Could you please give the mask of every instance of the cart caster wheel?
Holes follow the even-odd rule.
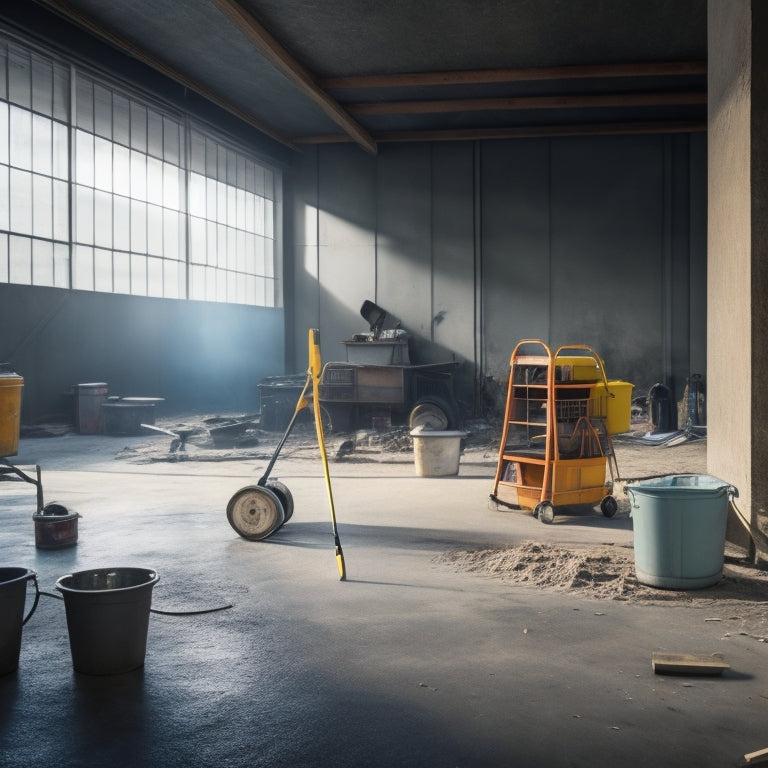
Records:
[[[549,524],[553,522],[555,514],[554,513],[554,506],[549,502],[545,501],[537,505],[534,510],[534,516],[538,518],[542,523]]]
[[[235,493],[227,505],[227,519],[234,530],[242,537],[249,540],[263,540],[276,531],[284,523],[285,515],[280,498],[270,489],[260,486],[247,486]]]
[[[600,503],[600,510],[606,518],[612,518],[616,513],[618,509],[618,504],[615,498],[609,495],[603,498]]]
[[[292,495],[287,486],[281,482],[275,479],[268,479],[264,487],[270,490],[278,497],[284,512],[284,518],[283,525],[291,519],[294,509],[294,503]]]

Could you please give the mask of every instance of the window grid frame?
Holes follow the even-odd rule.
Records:
[[[14,106],[28,113],[31,126],[41,116],[66,135],[66,163],[56,162],[55,139],[49,145],[51,168],[42,174],[33,169],[36,163],[32,131],[29,137],[30,169],[13,166],[9,153],[6,175],[10,193],[12,169],[27,172],[31,189],[38,175],[50,185],[50,237],[40,236],[35,225],[36,205],[31,205],[29,233],[14,230],[9,202],[7,228],[0,228],[1,248],[0,282],[12,282],[11,238],[29,239],[29,284],[35,286],[34,254],[51,250],[54,288],[126,293],[117,286],[125,283],[123,267],[127,262],[129,295],[188,300],[200,300],[274,308],[281,306],[279,265],[282,257],[278,249],[283,224],[277,217],[282,204],[282,176],[279,168],[208,123],[157,100],[129,84],[117,82],[85,63],[61,56],[19,38],[0,26],[0,78],[0,99],[9,114],[8,153],[11,141],[10,110]],[[160,253],[151,252],[149,242],[149,218],[144,223],[145,252],[135,252],[132,241],[135,203],[144,204],[148,218],[150,201],[133,197],[130,165],[127,196],[115,188],[115,147],[132,160],[134,151],[160,161]],[[211,201],[207,201],[202,226],[207,237],[213,223],[217,233],[215,264],[193,261],[191,182],[193,170],[193,136],[202,141],[205,154],[202,165],[206,199],[212,182],[218,198],[212,201],[217,209],[219,196],[225,200],[226,221],[212,221],[207,217]],[[90,187],[94,242],[83,242],[78,231],[78,188],[83,186],[78,177],[78,132],[86,131],[94,145],[92,163],[96,164],[95,140],[108,140],[111,162],[109,192],[98,186],[95,172]],[[27,93],[22,83],[20,100],[27,96],[28,105],[11,100],[11,48],[26,65]],[[110,228],[109,242],[100,241],[95,230],[97,192],[109,194]],[[66,217],[67,239],[62,241],[55,212],[56,182],[63,182],[67,190]],[[242,201],[249,194],[260,200],[263,209],[273,211],[268,223],[263,216],[259,230],[257,214],[242,215]],[[36,70],[52,72],[42,96],[51,114],[39,110],[41,94],[36,93],[33,80]],[[90,252],[90,285],[77,285],[80,254]],[[128,250],[118,246],[116,234],[117,197],[128,225],[119,242],[128,244]],[[97,254],[109,252],[110,273],[108,281],[96,274]],[[261,193],[248,189],[249,169],[264,178]],[[67,252],[66,286],[61,285],[58,273],[63,247]],[[91,95],[83,129],[80,102],[85,93]],[[170,196],[163,194],[164,187],[175,174],[179,185]],[[134,258],[143,263],[143,276],[134,280]],[[150,275],[154,266],[161,284],[159,292]],[[134,125],[134,111],[145,118],[143,127]],[[66,77],[68,81],[67,100],[61,96]],[[118,113],[129,120],[127,126],[118,122]],[[152,143],[150,116],[156,129]],[[198,274],[203,274],[202,286],[195,284]],[[259,263],[255,243],[261,242]],[[58,174],[65,164],[66,179]],[[169,250],[168,236],[176,243]],[[66,114],[66,119],[57,117],[57,111]],[[171,249],[177,256],[166,256]],[[54,136],[54,126],[47,133]]]

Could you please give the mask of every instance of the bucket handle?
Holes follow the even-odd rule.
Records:
[[[37,607],[39,601],[40,593],[39,587],[36,574],[33,571],[28,578],[31,578],[34,583],[35,587],[35,597],[31,608],[27,616],[23,619],[22,626],[27,623],[34,613]]]

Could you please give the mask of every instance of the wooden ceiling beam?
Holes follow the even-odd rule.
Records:
[[[460,129],[380,132],[375,134],[377,143],[400,142],[425,142],[466,141],[599,135],[671,134],[707,132],[706,120],[700,121],[658,121],[561,125],[525,126],[478,129]],[[342,134],[294,137],[295,143],[301,145],[317,145],[343,143],[348,143],[352,140]]]
[[[633,93],[611,94],[586,94],[547,96],[408,101],[347,103],[346,108],[354,114],[371,115],[404,115],[450,113],[474,111],[515,111],[545,109],[574,109],[611,107],[702,105],[707,103],[707,95],[705,91],[687,92]]]
[[[406,87],[467,85],[575,79],[616,78],[707,75],[707,63],[700,61],[682,62],[644,62],[623,64],[577,65],[550,67],[497,69],[352,76],[320,79],[316,82],[321,88],[329,90],[352,89],[402,88]]]
[[[137,46],[97,23],[64,0],[38,0],[52,10],[118,49],[206,99],[283,145],[294,150],[298,149],[291,140],[248,111],[221,96],[215,91],[172,67],[159,58]]]
[[[314,76],[297,61],[252,15],[233,0],[211,0],[225,16],[229,18],[251,42],[261,54],[299,89],[324,111],[327,115],[360,145],[372,154],[376,154],[377,150],[376,143],[368,132],[334,99],[319,86]]]

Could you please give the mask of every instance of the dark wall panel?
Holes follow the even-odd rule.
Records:
[[[255,413],[259,407],[257,382],[266,376],[284,373],[284,333],[283,310],[208,303],[164,300],[13,285],[0,285],[0,359],[25,378],[22,418],[28,423],[56,413],[69,413],[72,405],[69,393],[73,384],[99,381],[108,382],[110,394],[125,396],[158,396],[167,399],[162,408],[168,413],[190,410]]]
[[[579,342],[593,347],[606,361],[609,376],[633,381],[648,368],[656,378],[663,374],[662,340],[664,336],[665,308],[663,297],[668,246],[665,230],[665,180],[663,136],[597,137],[552,141],[552,247],[552,324],[550,340],[554,346]]]
[[[483,365],[486,375],[504,379],[508,372],[510,356],[517,341],[526,338],[540,338],[548,341],[550,324],[550,276],[549,143],[545,141],[526,141],[516,142],[488,142],[482,146],[481,196],[482,216],[481,252],[482,266],[482,333],[485,351]]]
[[[431,308],[432,190],[430,145],[425,144],[383,146],[378,159],[377,192],[377,225],[376,302],[398,318],[415,334],[429,339],[431,327]]]

